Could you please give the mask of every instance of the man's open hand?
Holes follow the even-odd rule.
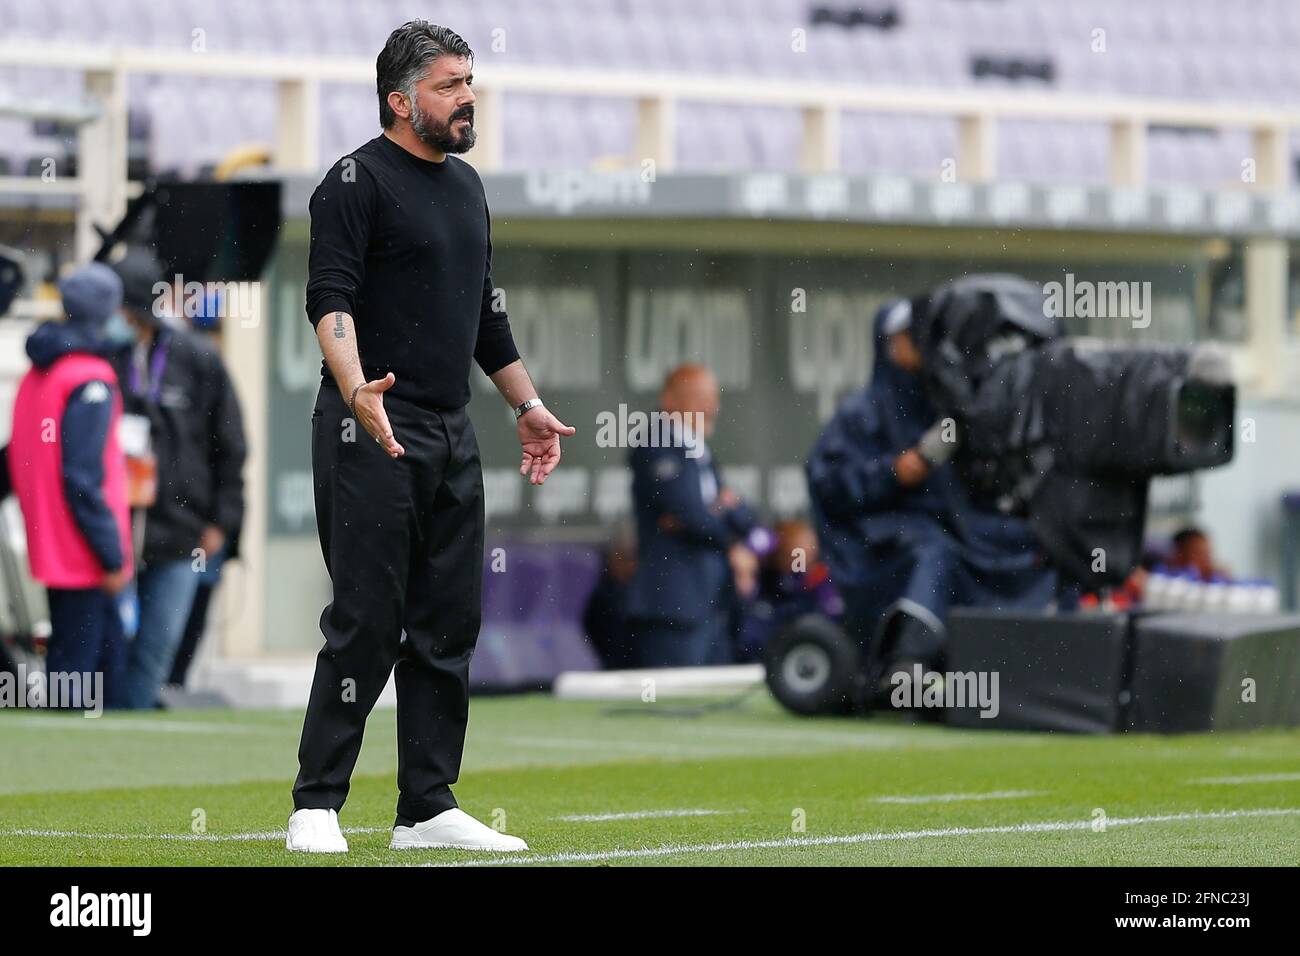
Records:
[[[395,375],[390,372],[382,379],[368,382],[358,389],[352,406],[353,414],[366,432],[383,447],[384,451],[393,459],[404,455],[404,448],[396,440],[384,408],[382,395],[395,384]]]
[[[560,436],[570,436],[576,433],[576,428],[563,424],[544,407],[539,405],[526,412],[518,421],[518,434],[522,449],[521,475],[528,477],[532,484],[541,485],[560,461]]]

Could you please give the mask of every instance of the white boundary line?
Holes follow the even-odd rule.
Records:
[[[718,745],[647,741],[626,741],[615,739],[592,739],[565,737],[553,737],[549,738],[512,735],[507,737],[497,738],[500,742],[521,750],[543,749],[579,752],[594,750],[611,750],[631,757],[641,753],[671,757],[678,754],[706,756],[727,756],[738,752]],[[749,752],[739,752],[740,756],[749,756]]]
[[[836,836],[755,840],[676,845],[604,851],[524,855],[503,854],[499,858],[420,864],[427,867],[452,867],[594,862],[661,857],[695,853],[719,853],[760,849],[779,849],[901,841],[973,835],[1084,831],[1092,829],[1095,821],[1090,820],[1029,823],[984,827],[962,827],[909,831],[873,832]],[[1106,827],[1147,825],[1155,823],[1300,815],[1300,808],[1194,812],[1108,819]]]
[[[166,833],[162,834],[137,833],[106,833],[27,828],[0,830],[0,837],[37,837],[61,839],[78,839],[120,841],[151,840],[186,842],[243,842],[278,841],[286,839],[288,830],[279,830],[225,834]],[[358,827],[341,829],[344,834],[363,834],[383,832],[391,832],[392,827]]]
[[[1300,772],[1292,773],[1277,773],[1241,776],[1228,776],[1200,778],[1189,780],[1188,784],[1199,785],[1227,785],[1280,782],[1300,781]]]
[[[597,822],[646,819],[709,816],[742,814],[747,812],[743,809],[725,810],[702,809],[676,809],[637,811],[617,813],[564,815],[555,817],[551,819],[569,822]]]
[[[590,862],[659,857],[698,853],[720,853],[759,849],[782,849],[917,840],[958,836],[1086,831],[1093,828],[1094,820],[1078,820],[1036,822],[984,827],[959,827],[904,831],[882,831],[834,836],[733,841],[695,844],[672,844],[655,847],[602,851],[523,855],[501,854],[489,859],[443,862],[425,862],[421,866],[448,867]],[[0,830],[0,837],[32,837],[99,840],[154,840],[188,842],[237,842],[278,841],[286,838],[285,830],[224,834],[132,834],[36,829]],[[1300,816],[1300,807],[1174,813],[1111,819],[1106,821],[1107,828],[1161,823],[1291,816]],[[342,828],[345,834],[389,832],[389,827]]]
[[[906,795],[874,797],[873,802],[881,804],[920,804],[1011,799],[1021,799],[1046,795],[1047,791],[1009,790],[1004,791],[957,793],[910,796]]]
[[[101,730],[119,732],[282,735],[282,729],[268,725],[232,723],[228,724],[198,721],[182,721],[150,718],[86,717],[78,715],[62,716],[29,713],[0,716],[0,730],[12,727],[28,730]]]

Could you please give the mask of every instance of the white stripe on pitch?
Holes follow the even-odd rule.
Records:
[[[919,804],[1012,799],[1020,799],[1045,795],[1046,791],[1009,790],[978,793],[955,793],[924,795],[901,795],[876,797],[873,802],[885,804]]]
[[[225,834],[165,833],[161,834],[141,833],[108,833],[29,828],[0,830],[0,837],[39,837],[59,839],[78,839],[120,841],[151,840],[190,842],[251,842],[284,840],[287,836],[286,830]],[[365,834],[391,831],[392,827],[356,827],[341,829],[344,834]]]
[[[578,752],[593,750],[609,750],[623,753],[642,752],[667,756],[682,754],[709,756],[729,754],[735,752],[718,746],[704,744],[696,745],[671,742],[636,741],[613,739],[591,739],[564,737],[531,737],[514,735],[500,738],[500,742],[517,748],[529,750],[540,748]]]
[[[11,727],[40,730],[102,730],[118,732],[180,733],[211,734],[250,734],[283,735],[284,731],[280,728],[266,725],[167,720],[144,717],[138,719],[109,717],[88,717],[77,715],[60,716],[31,714],[27,715],[11,715],[0,718],[0,730]]]
[[[1087,831],[1093,827],[1095,821],[1088,820],[1031,823],[983,827],[962,827],[908,831],[874,832],[835,836],[686,844],[619,850],[526,855],[500,854],[494,858],[449,862],[428,862],[419,865],[430,867],[448,867],[595,862],[661,857],[697,853],[720,853],[761,849],[787,849],[882,842],[905,841],[975,835]],[[1138,826],[1159,823],[1300,815],[1300,808],[1281,808],[1180,813],[1109,819],[1106,827]]]
[[[1095,821],[1088,820],[1028,823],[983,827],[961,827],[906,831],[883,831],[835,836],[667,845],[656,847],[604,851],[522,855],[499,854],[490,859],[449,862],[425,862],[422,866],[470,866],[516,864],[584,862],[658,857],[696,853],[714,853],[761,849],[793,849],[808,847],[916,840],[957,836],[1082,831],[1091,829]],[[25,828],[0,831],[0,837],[37,837],[61,839],[114,840],[120,841],[151,840],[190,842],[234,842],[279,841],[286,837],[285,830],[223,834],[154,834],[106,833]],[[1106,827],[1138,826],[1158,823],[1288,816],[1300,815],[1300,808],[1278,808],[1192,812],[1109,819]],[[348,827],[342,831],[351,834],[389,832],[389,827]]]
[[[1300,772],[1294,773],[1280,773],[1238,776],[1229,776],[1202,778],[1187,781],[1191,784],[1225,784],[1223,785],[1300,781]]]
[[[743,814],[745,810],[722,810],[702,809],[684,809],[654,810],[598,814],[579,814],[558,816],[552,819],[570,822],[595,822],[665,818],[713,816],[718,815]]]

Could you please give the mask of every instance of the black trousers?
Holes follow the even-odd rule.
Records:
[[[98,703],[107,708],[124,707],[127,676],[128,645],[123,633],[122,621],[116,599],[97,587],[85,589],[46,588],[51,628],[51,634],[47,645],[46,668],[48,674],[86,674],[98,672],[103,674],[103,700]]]
[[[208,612],[216,585],[201,579],[197,587],[180,645],[177,650],[167,682],[171,685],[182,688],[186,685],[188,672],[196,655],[198,645],[206,628]]]
[[[434,411],[385,395],[385,410],[405,456],[392,460],[352,417],[334,383],[323,384],[313,415],[312,451],[317,522],[322,551],[333,585],[333,600],[320,617],[325,643],[318,657],[299,750],[300,769],[293,794],[295,808],[341,809],[361,746],[365,721],[394,668],[397,695],[399,822],[421,821],[457,805],[449,787],[458,778],[468,714],[468,669],[480,627],[484,522],[481,464],[475,435],[466,410]]]

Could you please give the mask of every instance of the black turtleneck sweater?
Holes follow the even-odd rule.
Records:
[[[470,400],[469,374],[471,358],[489,375],[519,358],[504,309],[494,310],[489,214],[481,179],[469,164],[450,154],[441,162],[422,160],[382,134],[337,162],[317,187],[310,201],[311,232],[306,309],[313,326],[338,310],[354,316],[360,360],[368,381],[393,372],[397,381],[391,393],[430,408],[460,408]],[[323,378],[332,384],[332,375],[323,363]]]

